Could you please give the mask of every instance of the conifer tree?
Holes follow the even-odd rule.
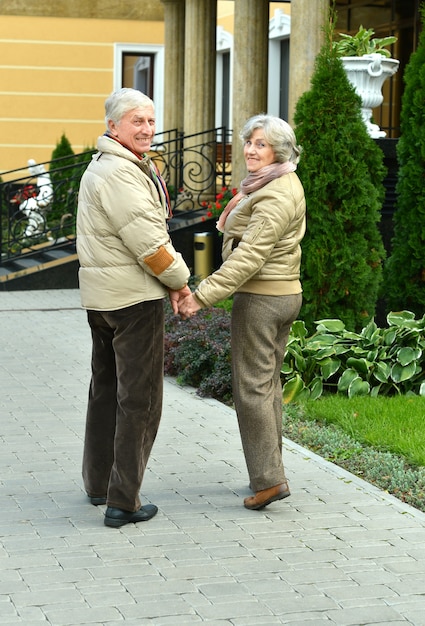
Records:
[[[61,220],[63,214],[68,212],[68,205],[71,194],[70,178],[72,180],[73,168],[75,162],[74,153],[70,142],[64,133],[53,150],[51,157],[50,174],[54,190],[53,201],[50,211],[49,220],[49,224],[52,225]]]
[[[68,156],[72,156],[74,153],[69,140],[64,133],[61,137],[57,143],[53,151],[52,150],[51,160],[61,159]],[[65,163],[67,162],[65,159]]]
[[[378,224],[385,192],[383,184],[385,173],[382,151],[368,134],[361,116],[361,101],[347,78],[340,59],[332,47],[332,22],[325,35],[327,40],[316,59],[310,90],[302,95],[297,103],[294,117],[296,136],[303,149],[298,170],[305,191],[307,206],[307,231],[302,244],[302,276],[304,303],[300,316],[310,330],[314,330],[314,321],[326,318],[340,318],[350,330],[359,330],[374,316],[382,277],[382,268],[385,252]]]
[[[423,317],[425,310],[425,27],[425,4],[421,8],[422,18],[422,29],[417,50],[412,54],[404,72],[405,89],[402,98],[400,118],[401,134],[397,144],[398,174],[396,189],[396,210],[394,216],[394,236],[392,242],[392,250],[384,269],[385,283],[384,293],[389,310],[409,310],[419,317]]]

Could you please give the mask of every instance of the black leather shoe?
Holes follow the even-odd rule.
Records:
[[[106,496],[100,497],[88,496],[90,503],[95,506],[104,505],[105,505],[107,500]]]
[[[158,508],[152,504],[142,506],[137,512],[131,512],[111,507],[107,507],[105,514],[104,525],[117,528],[129,523],[135,523],[149,520],[157,514]]]

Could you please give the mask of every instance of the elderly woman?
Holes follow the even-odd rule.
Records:
[[[247,121],[241,134],[248,175],[241,184],[239,193],[229,202],[219,219],[217,228],[223,232],[223,263],[219,269],[201,282],[194,293],[183,298],[179,303],[179,312],[184,317],[191,316],[198,310],[234,294],[231,323],[232,377],[233,395],[251,488],[255,495],[244,499],[244,506],[249,509],[261,509],[273,502],[290,495],[282,459],[282,391],[280,373],[291,325],[299,313],[302,302],[302,290],[300,280],[301,241],[305,232],[305,200],[303,188],[295,171],[300,153],[293,130],[285,121],[271,115],[257,115]]]
[[[191,292],[187,285],[190,272],[181,256],[173,247],[167,229],[167,220],[170,215],[165,184],[148,156],[155,131],[155,112],[152,100],[137,90],[124,88],[110,95],[105,102],[106,132],[97,141],[98,151],[82,177],[79,195],[77,219],[77,248],[80,265],[79,278],[82,306],[86,309],[92,337],[92,372],[87,412],[83,459],[83,473],[84,485],[90,502],[95,505],[106,504],[105,525],[113,527],[149,520],[157,513],[157,507],[152,504],[141,505],[139,492],[148,460],[157,432],[162,410],[164,313],[163,300],[168,293],[172,303]]]

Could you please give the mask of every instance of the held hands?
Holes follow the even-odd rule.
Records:
[[[191,317],[196,314],[196,312],[200,310],[200,306],[197,302],[193,296],[193,294],[188,294],[184,299],[179,302],[179,312],[182,318],[183,319],[187,319]]]
[[[172,308],[174,314],[180,314],[183,319],[187,319],[195,314],[201,308],[194,298],[189,287],[187,286],[179,290],[169,290],[169,296]]]
[[[179,312],[179,307],[180,303],[184,300],[184,298],[191,295],[191,290],[186,284],[182,289],[178,290],[173,290],[169,289],[169,297],[173,312],[176,316]]]

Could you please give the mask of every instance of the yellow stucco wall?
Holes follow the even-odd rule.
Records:
[[[79,0],[75,3],[63,0],[57,3],[20,0],[8,0],[0,5],[0,50],[0,172],[4,179],[11,178],[5,172],[26,166],[28,158],[41,162],[50,160],[52,151],[64,133],[76,153],[95,145],[96,138],[104,131],[103,112],[104,100],[114,87],[114,43],[131,44],[164,45],[164,25],[162,21],[140,21],[140,14],[131,15],[131,19],[123,19],[133,5],[127,0],[123,1],[116,19],[102,19],[69,16],[95,12],[95,7],[86,0]],[[219,0],[217,6],[218,24],[233,33],[234,0]],[[289,3],[270,2],[270,18],[277,7],[289,14]],[[161,4],[153,0],[147,4],[151,12],[148,17],[152,20]],[[97,0],[96,7],[110,5],[102,0]],[[33,9],[33,16],[23,15],[28,8]]]
[[[217,5],[217,23],[223,27],[224,29],[233,34],[234,30],[234,0],[218,0]],[[290,3],[284,2],[269,2],[269,15],[270,19],[274,16],[276,9],[280,10],[290,16],[291,10]]]
[[[38,162],[47,161],[63,133],[68,138],[75,153],[95,144],[96,137],[104,131],[103,108],[105,97],[113,90],[114,43],[137,44],[162,44],[164,35],[163,22],[143,22],[135,21],[13,16],[0,15],[0,172],[25,166],[30,157]]]

